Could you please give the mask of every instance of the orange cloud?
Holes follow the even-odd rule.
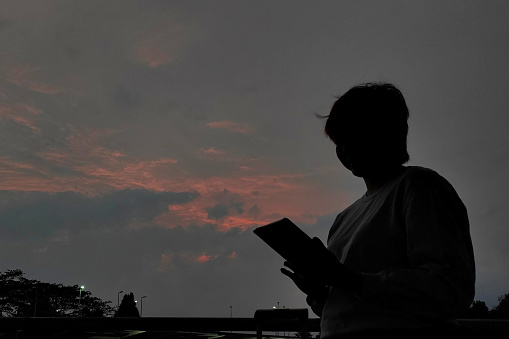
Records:
[[[244,171],[206,178],[189,177],[185,172],[179,172],[177,160],[171,159],[163,159],[151,161],[136,161],[124,155],[105,161],[101,158],[92,158],[86,163],[71,159],[68,154],[53,152],[44,154],[45,159],[62,165],[69,161],[69,167],[79,173],[75,176],[59,176],[51,175],[51,169],[13,161],[6,158],[0,158],[0,189],[55,192],[70,190],[90,195],[96,195],[116,189],[124,189],[141,188],[155,191],[194,192],[198,193],[198,197],[187,203],[168,206],[168,210],[152,219],[155,225],[168,228],[209,225],[215,225],[218,231],[227,231],[233,228],[246,229],[271,222],[286,216],[298,223],[315,223],[317,217],[334,211],[341,202],[347,200],[338,192],[327,192],[307,181],[307,176],[303,174],[289,174],[253,173]],[[218,207],[224,212],[220,217],[212,215],[211,211]]]
[[[188,252],[187,253],[183,253],[179,255],[188,262],[193,263],[201,263],[199,264],[205,263],[209,261],[217,259],[219,256],[219,254],[212,255],[208,255],[204,252],[203,252],[199,255]]]
[[[7,171],[7,168],[11,168],[13,170],[35,170],[34,166],[29,164],[13,161],[6,157],[0,157],[0,165],[3,171]]]
[[[103,140],[117,132],[110,130],[89,130],[85,131],[74,131],[67,139],[68,143],[66,147],[57,148],[36,154],[40,158],[36,163],[28,162],[22,163],[13,161],[6,157],[0,158],[0,189],[13,190],[59,192],[64,191],[74,191],[89,195],[101,194],[116,189],[141,188],[156,191],[166,191],[171,189],[171,182],[179,178],[166,179],[175,171],[171,171],[179,161],[175,159],[167,158],[142,161],[130,157],[122,151],[109,149],[101,144]],[[55,167],[71,169],[76,174],[63,176],[55,174]]]
[[[24,87],[37,92],[47,94],[57,94],[64,91],[62,87],[52,84],[40,80],[41,77],[40,70],[37,68],[24,65],[14,67],[10,70],[8,78],[10,82],[19,86]]]
[[[174,258],[173,254],[162,254],[160,258],[159,263],[157,267],[157,270],[161,272],[175,268],[174,259]]]
[[[213,147],[211,147],[207,149],[202,148],[200,149],[200,153],[208,155],[217,156],[222,156],[226,155],[226,151],[222,150],[219,150]]]
[[[38,153],[38,156],[48,162],[50,166],[60,166],[69,168],[79,173],[81,191],[86,190],[93,192],[104,190],[132,188],[143,188],[156,191],[162,191],[167,190],[163,183],[163,178],[178,161],[170,158],[142,161],[131,158],[122,151],[109,149],[101,144],[104,139],[112,136],[117,132],[113,130],[87,130],[85,131],[74,131],[67,139],[69,147]]]
[[[36,132],[40,132],[40,128],[36,127],[35,117],[41,114],[41,110],[27,104],[18,103],[16,104],[4,104],[0,105],[0,119],[10,120],[28,127]]]
[[[167,23],[151,26],[149,27],[141,33],[134,47],[134,50],[138,60],[150,67],[155,68],[172,62],[178,58],[183,52],[186,41],[189,37],[188,33],[184,31],[185,26],[179,25],[171,21],[165,22]]]
[[[244,134],[251,134],[254,132],[253,130],[249,125],[245,124],[238,123],[230,121],[217,121],[215,122],[210,122],[206,124],[208,127],[212,128],[216,128],[223,129],[228,131],[233,132]]]
[[[325,192],[306,181],[306,174],[257,174],[250,176],[240,173],[206,178],[188,178],[180,182],[171,182],[171,187],[176,191],[192,190],[199,193],[199,197],[188,203],[169,207],[168,211],[154,220],[157,225],[170,228],[181,226],[214,224],[219,231],[227,231],[233,228],[245,229],[265,224],[287,216],[296,222],[307,223],[315,223],[317,217],[331,212],[337,208],[337,204],[346,198],[339,193]],[[226,187],[233,202],[242,202],[242,213],[227,214],[224,218],[217,219],[211,218],[206,210],[218,204],[227,205],[228,200],[221,200],[221,194]]]
[[[137,53],[139,60],[143,63],[147,64],[149,67],[154,68],[167,63],[171,61],[170,56],[158,46],[141,45],[137,49]]]
[[[308,181],[305,174],[272,173],[268,170],[246,170],[241,169],[219,176],[205,178],[193,177],[179,168],[177,159],[161,159],[145,161],[136,160],[117,150],[111,150],[90,140],[79,142],[75,140],[72,144],[75,148],[53,151],[39,154],[40,158],[48,162],[35,166],[29,163],[16,162],[6,158],[0,158],[0,189],[55,192],[71,190],[90,195],[100,194],[113,190],[140,188],[155,191],[196,192],[198,197],[187,203],[168,206],[168,210],[153,219],[154,224],[167,228],[209,225],[215,225],[218,231],[227,231],[233,228],[246,229],[268,223],[286,216],[297,222],[312,223],[316,221],[317,216],[329,213],[337,208],[343,197],[338,193],[325,192]],[[52,168],[56,166],[62,166],[73,170],[77,174],[73,176],[52,175]]]
[[[204,263],[217,258],[219,256],[217,255],[208,255],[204,252],[196,258],[196,262],[199,263]]]
[[[168,210],[152,219],[155,225],[168,228],[209,225],[215,225],[218,231],[227,231],[233,228],[246,229],[268,223],[287,216],[298,223],[315,223],[317,217],[334,211],[344,198],[337,192],[327,192],[313,184],[305,173],[275,173],[271,170],[263,167],[263,163],[244,160],[251,166],[243,166],[243,162],[239,159],[239,167],[221,175],[206,177],[196,177],[179,167],[179,161],[169,158],[145,160],[134,159],[120,150],[111,149],[103,145],[103,141],[118,132],[110,130],[89,130],[87,131],[74,131],[68,138],[68,146],[37,154],[41,160],[37,164],[14,162],[7,158],[0,158],[0,189],[55,192],[71,190],[90,195],[100,194],[114,190],[141,188],[154,191],[196,192],[198,197],[187,203],[168,206]],[[71,169],[74,175],[53,174],[56,166]],[[219,154],[219,150],[211,148],[201,151],[211,154]]]

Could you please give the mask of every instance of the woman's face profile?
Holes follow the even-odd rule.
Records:
[[[369,133],[357,133],[352,136],[346,136],[343,140],[336,142],[336,154],[343,166],[352,172],[352,174],[358,177],[363,177],[372,173],[374,173],[383,167],[385,163],[383,159],[383,141]]]

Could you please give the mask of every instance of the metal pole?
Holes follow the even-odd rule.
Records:
[[[119,317],[119,296],[122,292],[123,294],[123,291],[119,291],[117,295],[117,317]]]
[[[36,317],[37,302],[38,300],[38,290],[37,285],[33,288],[35,288],[35,296],[34,311],[34,317]]]
[[[79,291],[79,312],[81,317],[82,315],[81,299],[82,290],[84,289],[84,288],[83,284],[82,286],[81,284]]]
[[[277,303],[277,309],[279,309],[279,300]],[[279,331],[278,331],[276,333],[279,337]]]
[[[144,316],[143,315],[143,298],[146,298],[146,296],[142,296],[141,299],[141,312],[140,317]]]

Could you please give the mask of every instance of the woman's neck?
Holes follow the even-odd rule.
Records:
[[[382,187],[400,173],[405,167],[401,165],[398,165],[393,167],[383,169],[379,169],[371,174],[367,175],[363,177],[367,190],[366,195],[370,195]]]

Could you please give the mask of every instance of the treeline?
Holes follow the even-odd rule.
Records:
[[[490,310],[487,306],[485,302],[480,300],[474,301],[468,310],[458,318],[465,319],[509,319],[509,293],[498,298],[499,304],[495,307]]]
[[[110,305],[110,301],[105,302],[99,298],[92,296],[91,292],[83,289],[79,285],[67,286],[61,284],[47,283],[32,279],[25,278],[23,272],[17,269],[0,272],[0,317],[106,317],[110,316],[131,317],[139,317],[133,293],[125,295],[117,311]],[[499,304],[490,310],[484,301],[476,300],[465,313],[459,316],[460,319],[509,319],[509,293],[498,298]]]
[[[104,302],[99,298],[92,296],[91,292],[83,289],[79,285],[67,286],[61,284],[47,283],[36,280],[25,278],[23,272],[19,269],[9,270],[0,273],[0,317],[104,317],[111,316],[115,309],[109,305],[110,301]]]

